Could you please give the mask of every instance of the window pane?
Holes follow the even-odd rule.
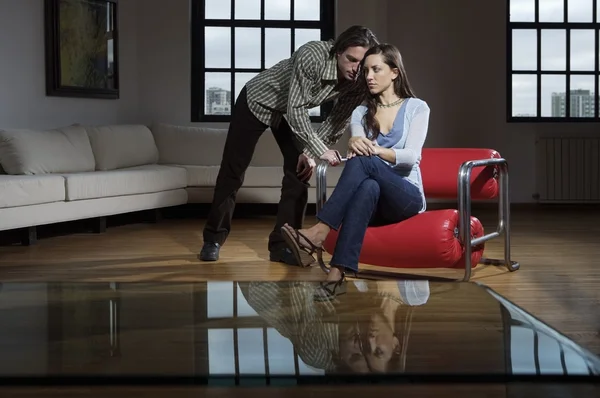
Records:
[[[539,22],[564,22],[564,0],[539,0]]]
[[[261,68],[261,28],[235,28],[235,68]]]
[[[559,30],[541,29],[541,70],[559,70],[563,71],[566,70],[566,30]]]
[[[510,22],[535,22],[535,0],[510,0]]]
[[[309,116],[317,117],[321,115],[321,110],[320,106],[319,106],[309,109]]]
[[[259,20],[261,15],[260,2],[260,0],[235,0],[235,19]],[[223,4],[223,2],[230,3],[229,0],[220,0]]]
[[[223,73],[205,72],[205,115],[231,115],[231,77],[230,73]],[[228,298],[233,294],[231,290],[221,288],[217,291],[220,293],[219,298],[217,301],[223,305],[229,301],[222,301],[224,300],[228,300],[232,302],[232,298]]]
[[[225,27],[205,27],[205,68],[231,68],[231,28]]]
[[[568,0],[568,22],[593,22],[593,0]]]
[[[252,78],[258,74],[256,73],[235,73],[235,79],[234,83],[235,87],[235,100],[240,95],[239,94],[247,82]],[[238,316],[244,316],[240,313],[242,304],[239,302],[241,294],[242,293],[238,292]],[[249,306],[246,303],[245,306]]]
[[[265,67],[269,68],[282,60],[290,57],[291,53],[291,29],[285,28],[265,28]]]
[[[595,89],[595,80],[594,75],[572,75],[570,78],[570,117],[595,117],[595,97],[594,93]]]
[[[592,29],[588,29],[584,30],[571,30],[570,66],[571,70],[584,71],[594,71],[595,67],[595,31]]]
[[[235,357],[233,335],[233,329],[208,329],[208,348],[209,370],[209,375],[231,375],[235,374]]]
[[[265,358],[263,332],[262,328],[245,328],[237,330],[238,334],[238,348],[239,370],[240,375],[245,375],[249,374],[254,375],[264,375],[266,371],[265,366]]]
[[[512,116],[521,117],[533,117],[537,116],[537,75],[512,75]]]
[[[320,29],[295,29],[295,37],[294,50],[296,50],[304,44],[310,41],[321,40],[321,33]]]
[[[566,81],[566,75],[542,75],[541,80],[541,117],[565,117],[565,103]]]
[[[231,2],[227,1],[219,0],[205,0],[205,19],[231,19]]]
[[[265,20],[290,20],[291,14],[290,0],[265,0]]]
[[[294,20],[309,20],[316,21],[320,20],[320,0],[295,0],[294,5]]]
[[[512,33],[512,66],[513,70],[537,70],[537,31],[534,29],[515,29]]]

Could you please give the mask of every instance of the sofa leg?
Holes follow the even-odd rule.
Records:
[[[161,222],[163,218],[163,215],[161,209],[155,209],[150,211],[150,223],[155,224]]]
[[[25,246],[31,246],[36,244],[37,242],[37,227],[35,226],[30,226],[32,227],[28,227],[23,230],[21,240],[21,244]]]
[[[97,234],[105,233],[106,231],[106,217],[99,217],[97,218],[96,218],[92,229],[94,233],[99,233]]]

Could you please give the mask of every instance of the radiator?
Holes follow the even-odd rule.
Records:
[[[537,140],[536,145],[537,171],[537,188],[540,203],[600,203],[600,138],[552,137],[545,137]]]

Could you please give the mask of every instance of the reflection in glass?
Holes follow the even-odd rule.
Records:
[[[565,107],[564,98],[566,91],[566,75],[541,75],[541,116],[546,117],[565,117]]]
[[[291,54],[291,29],[287,28],[265,28],[265,68],[269,68],[282,60],[289,58]]]
[[[567,0],[568,10],[567,22],[584,22],[586,23],[593,22],[593,4],[594,0]]]
[[[539,22],[564,22],[564,0],[539,0]]]
[[[570,112],[570,117],[575,117],[579,118],[583,117],[588,118],[595,116],[595,104],[596,100],[595,89],[595,75],[571,75],[570,80],[570,104],[569,108]]]
[[[592,29],[571,29],[570,44],[571,44],[570,53],[570,69],[577,71],[595,71],[595,39],[595,31]]]
[[[238,19],[255,20],[259,20],[261,16],[261,11],[260,0],[235,0],[235,13],[234,18],[240,20]],[[226,2],[230,4],[227,0]]]
[[[231,1],[215,0],[204,0],[205,8],[205,19],[231,19]],[[250,1],[246,0],[244,1]]]
[[[533,117],[537,116],[537,75],[530,75],[512,74],[512,116],[521,117]]]
[[[320,20],[320,0],[294,0],[294,20],[305,20],[316,21]]]
[[[512,32],[512,70],[537,70],[537,31],[534,29],[514,29]]]
[[[289,1],[275,0],[265,0],[265,20],[284,20],[289,21],[291,16],[291,5]]]
[[[225,27],[205,27],[205,68],[231,68],[231,28]]]
[[[510,22],[535,22],[535,0],[510,0]]]
[[[231,73],[205,72],[205,114],[210,115],[231,115]]]
[[[541,29],[541,70],[566,70],[566,30],[562,29],[558,30],[552,29]]]
[[[295,41],[294,46],[295,52],[300,47],[305,44],[311,41],[317,41],[321,40],[321,33],[320,29],[295,29]]]
[[[235,68],[261,68],[261,28],[235,28]]]

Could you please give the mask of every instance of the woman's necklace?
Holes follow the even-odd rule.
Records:
[[[399,98],[399,99],[389,104],[384,104],[378,103],[377,106],[381,108],[389,108],[395,106],[399,104],[404,100],[403,98]]]

